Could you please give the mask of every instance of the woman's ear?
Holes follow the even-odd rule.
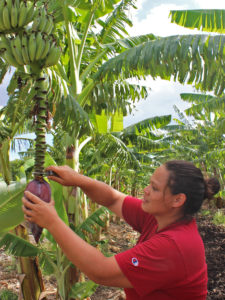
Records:
[[[185,204],[186,199],[186,195],[184,193],[180,193],[176,195],[175,195],[173,203],[173,207],[179,207],[183,206],[184,202]]]

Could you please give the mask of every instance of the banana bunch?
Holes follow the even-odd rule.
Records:
[[[32,26],[32,30],[37,32],[38,31],[45,33],[48,35],[52,33],[54,29],[54,25],[53,16],[48,14],[45,8],[41,8],[38,13],[37,16],[34,20]]]
[[[21,28],[33,21],[36,11],[34,4],[30,1],[24,0],[23,1],[19,0],[0,0],[0,31],[1,33],[5,33],[14,32],[15,30],[16,29]]]
[[[2,53],[2,56],[7,63],[17,68],[21,66],[28,65],[33,65],[31,64],[37,61],[41,68],[49,67],[57,63],[59,58],[61,54],[61,49],[57,46],[55,41],[51,36],[47,36],[40,32],[32,32],[29,35],[25,30],[23,33],[15,35],[14,37],[9,38],[2,36],[0,42],[0,53]]]

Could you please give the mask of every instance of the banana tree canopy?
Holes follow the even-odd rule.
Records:
[[[202,90],[213,90],[218,95],[222,93],[225,87],[224,73],[225,71],[225,46],[224,48],[225,39],[225,35],[218,35],[214,36],[200,34],[202,35],[187,35],[181,36],[179,35],[167,37],[144,43],[134,48],[128,50],[115,57],[103,64],[99,70],[95,75],[94,80],[104,80],[122,78],[129,78],[133,77],[140,78],[145,78],[148,74],[154,78],[160,77],[167,80],[173,79],[182,83],[194,84]]]

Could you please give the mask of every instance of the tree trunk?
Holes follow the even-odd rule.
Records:
[[[19,264],[21,291],[24,300],[39,300],[39,298],[41,294],[44,290],[44,286],[41,271],[39,267],[38,261],[37,257],[33,258],[29,257],[19,257]],[[18,225],[15,230],[17,235],[18,236],[24,239],[29,240],[27,231],[25,227],[21,225]],[[45,299],[47,298],[42,298]]]
[[[68,199],[65,199],[67,203],[66,208],[67,206],[67,212],[70,224],[73,224],[76,228],[77,224],[77,221],[79,212],[79,208],[77,204],[78,193],[77,188],[71,187],[73,188],[68,187],[70,188],[67,188],[68,195]],[[70,298],[69,295],[70,290],[73,285],[78,282],[80,275],[80,271],[74,266],[70,266],[65,276],[65,280],[66,300],[73,300],[76,298]],[[66,153],[66,164],[76,171],[78,171],[76,166],[75,155],[75,148],[72,144],[72,146],[68,147]]]

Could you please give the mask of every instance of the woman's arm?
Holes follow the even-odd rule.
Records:
[[[51,233],[58,244],[69,260],[83,272],[92,280],[100,284],[110,286],[131,288],[132,286],[120,269],[114,257],[106,257],[98,250],[84,241],[69,228],[58,216],[55,210],[53,202],[49,203],[44,202],[30,192],[25,192],[25,197],[23,199],[23,210],[25,215],[25,219],[47,229]]]
[[[80,187],[83,191],[92,201],[104,206],[108,208],[120,217],[122,217],[122,207],[123,201],[126,195],[114,189],[108,185],[104,183],[80,174],[76,172],[68,166],[51,166],[46,169],[54,172],[59,176],[48,176],[48,178],[66,186],[76,186]]]

